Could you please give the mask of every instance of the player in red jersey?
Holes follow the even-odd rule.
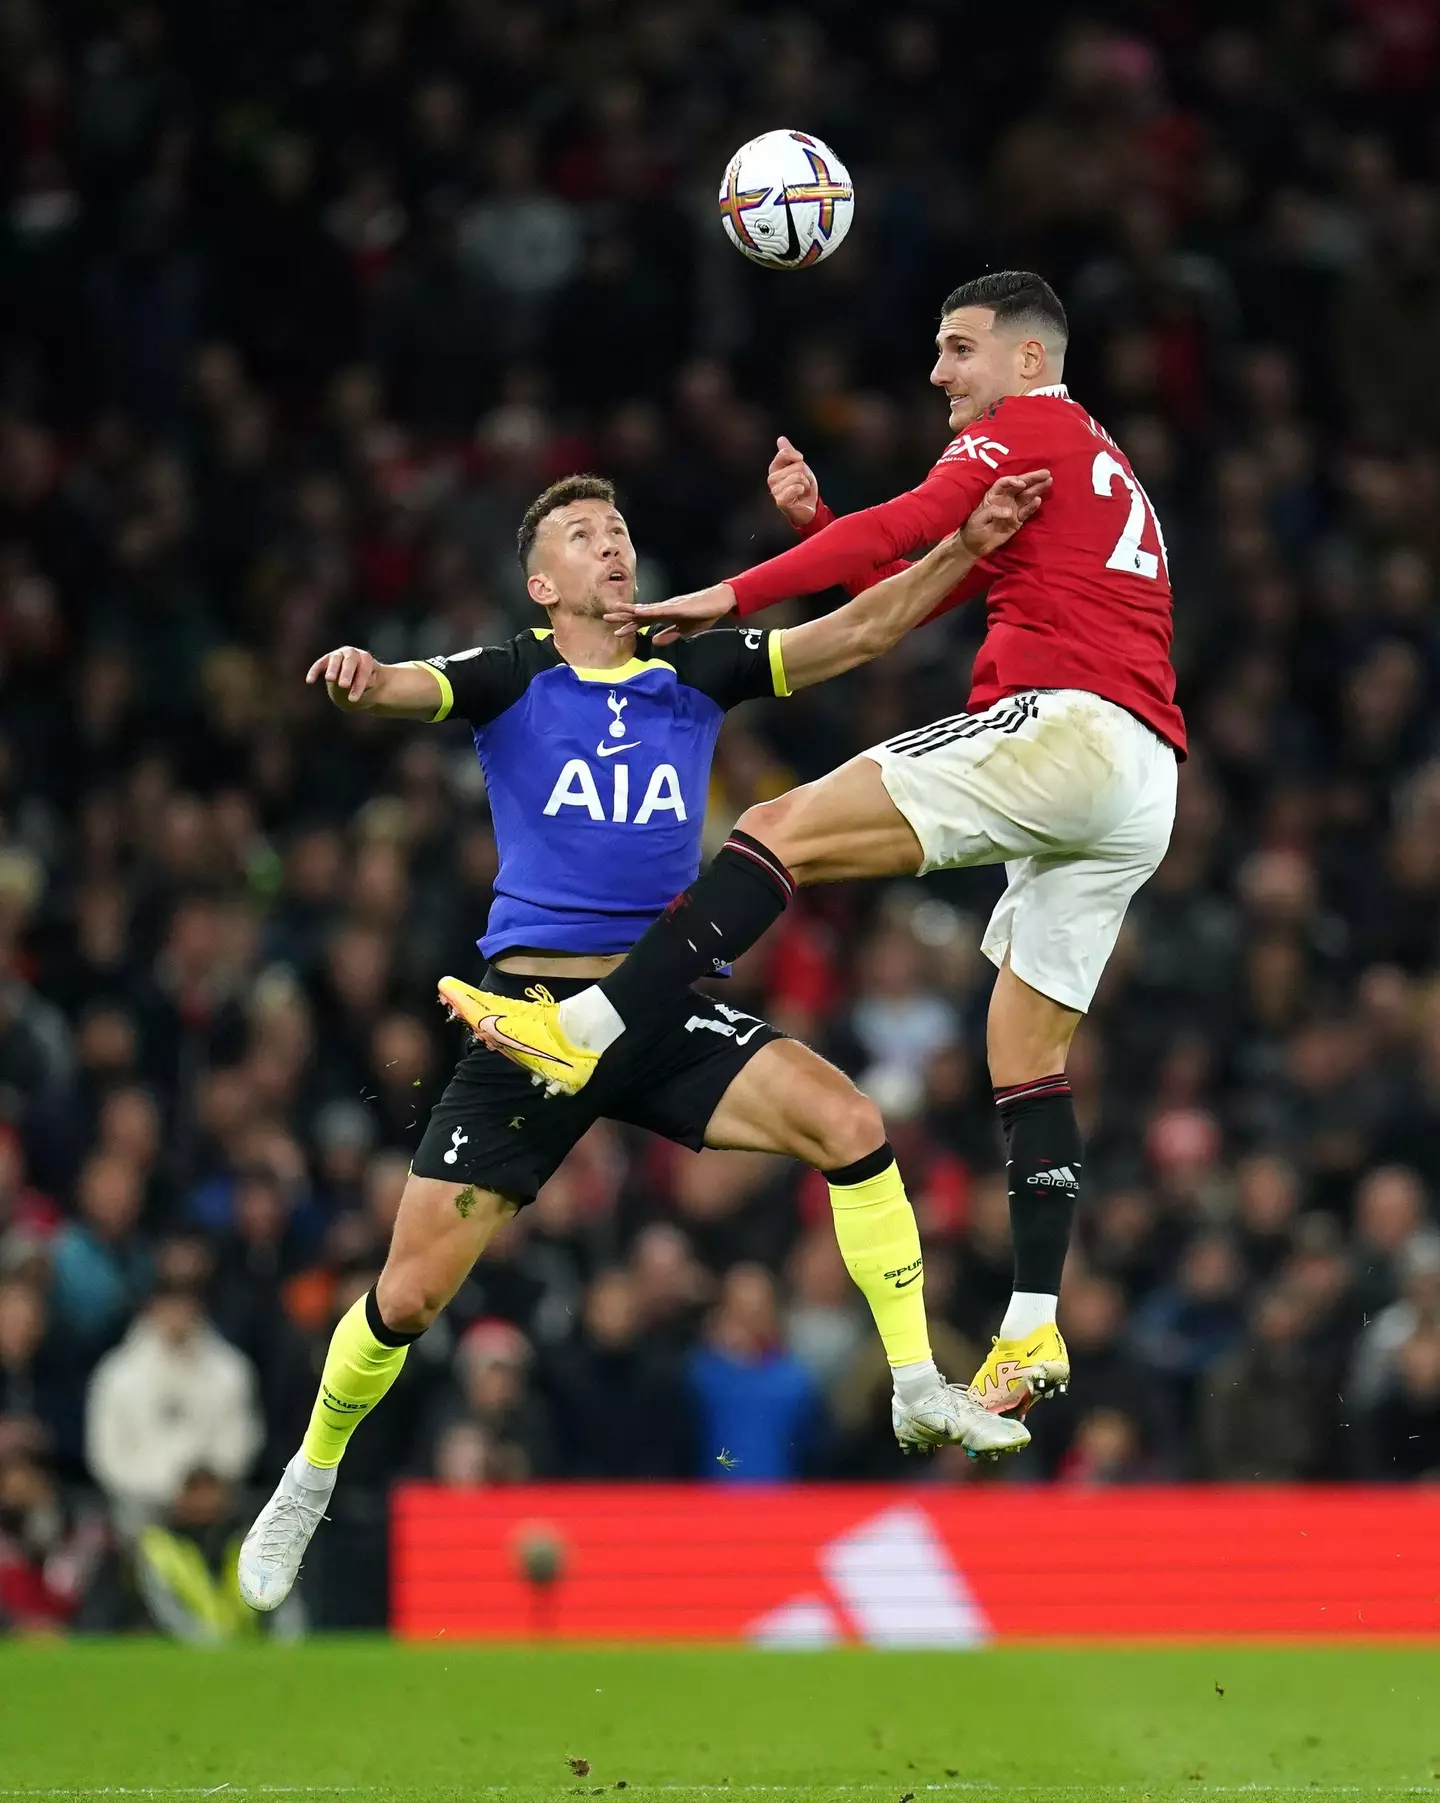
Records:
[[[1037,520],[976,569],[938,612],[985,591],[987,626],[966,711],[880,744],[822,779],[746,812],[722,852],[603,982],[550,1009],[527,1003],[498,1022],[505,1034],[536,1049],[531,1067],[561,1073],[565,1088],[584,1082],[597,1057],[626,1030],[641,1032],[666,997],[738,956],[777,918],[799,885],[1004,862],[1009,882],[982,943],[999,970],[989,1010],[986,1048],[1007,1149],[1015,1270],[1013,1299],[971,1393],[995,1411],[1020,1410],[1069,1381],[1068,1357],[1056,1324],[1057,1297],[1074,1214],[1083,1151],[1064,1069],[1069,1046],[1115,943],[1129,900],[1158,865],[1170,838],[1184,730],[1170,662],[1171,597],[1163,538],[1152,507],[1120,448],[1062,386],[1068,327],[1059,299],[1037,275],[1005,271],[957,287],[945,302],[931,382],[946,393],[953,438],[923,484],[888,503],[836,520],[824,506],[804,461],[784,442],[771,470],[771,491],[805,542],[701,593],[625,612],[685,631],[840,583],[857,593],[962,524],[996,476],[1046,466],[1053,484]]]

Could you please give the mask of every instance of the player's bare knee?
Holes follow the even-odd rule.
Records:
[[[816,1164],[823,1171],[840,1170],[874,1153],[886,1141],[886,1129],[879,1108],[867,1097],[848,1083],[827,1097],[816,1126],[819,1154]]]
[[[376,1285],[376,1303],[382,1320],[393,1333],[416,1334],[424,1332],[435,1320],[450,1298],[443,1287],[411,1259],[399,1263],[387,1262]]]
[[[793,828],[798,809],[794,799],[795,791],[769,801],[753,805],[739,819],[735,829],[758,841],[795,875],[791,859],[798,859],[800,848],[794,836]]]

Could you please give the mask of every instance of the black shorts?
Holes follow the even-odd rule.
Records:
[[[676,1001],[670,1022],[642,1040],[626,1033],[602,1056],[587,1086],[576,1095],[547,1096],[527,1071],[477,1043],[467,1052],[431,1116],[411,1167],[416,1176],[473,1184],[529,1203],[596,1119],[605,1118],[641,1127],[694,1150],[702,1148],[710,1119],[731,1082],[763,1046],[785,1036],[764,1021],[692,989]],[[540,979],[491,969],[480,980],[485,990],[519,998]],[[542,983],[559,1000],[588,986],[588,980],[545,978]]]

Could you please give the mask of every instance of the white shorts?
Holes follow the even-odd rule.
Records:
[[[1161,862],[1173,826],[1177,778],[1176,752],[1137,718],[1109,701],[1082,690],[1038,690],[1007,697],[980,714],[962,714],[897,737],[863,754],[878,763],[887,791],[920,840],[924,871],[1004,862],[1009,882],[985,933],[981,949],[998,967],[1007,959],[1022,981],[1066,1007],[1087,1011],[1119,933],[1130,899]]]

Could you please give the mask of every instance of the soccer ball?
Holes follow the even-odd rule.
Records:
[[[774,269],[805,268],[824,260],[840,245],[849,230],[854,210],[853,188],[848,172],[833,151],[821,141],[800,131],[771,130],[747,142],[731,158],[719,191],[719,209],[724,230],[733,245],[752,262]]]

